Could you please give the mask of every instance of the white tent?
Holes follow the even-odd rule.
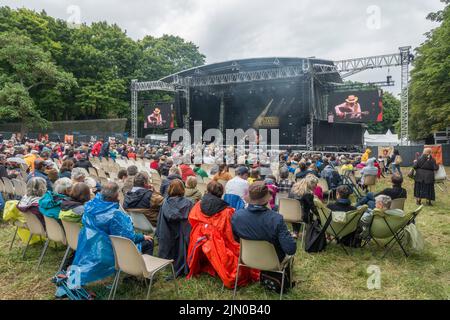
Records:
[[[395,146],[400,144],[400,141],[397,134],[393,134],[389,128],[386,134],[371,134],[366,130],[364,134],[364,139],[366,147],[367,146]]]

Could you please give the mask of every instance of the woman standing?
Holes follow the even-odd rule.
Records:
[[[416,202],[419,206],[421,203],[421,199],[426,199],[428,200],[427,204],[431,206],[435,198],[434,179],[435,173],[439,168],[435,160],[431,155],[432,151],[430,148],[425,148],[422,155],[415,163],[413,167],[416,171],[415,177],[414,178],[415,182],[414,189],[414,195],[416,198]]]
[[[394,149],[393,153],[390,160],[391,160],[391,164],[392,174],[395,174],[397,171],[399,175],[402,176],[402,171],[401,173],[400,165],[402,162],[402,158],[400,155],[398,150],[396,149]]]

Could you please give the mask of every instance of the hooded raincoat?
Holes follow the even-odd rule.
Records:
[[[82,222],[83,226],[79,234],[77,250],[71,269],[75,271],[70,274],[70,278],[71,283],[78,283],[82,285],[105,278],[115,273],[115,262],[112,244],[109,237],[111,235],[119,236],[127,238],[131,240],[136,244],[140,244],[144,239],[143,234],[135,234],[131,218],[119,209],[119,203],[104,201],[102,194],[97,194],[95,198],[85,204],[85,211],[82,218]],[[73,277],[78,277],[79,281],[73,280]]]

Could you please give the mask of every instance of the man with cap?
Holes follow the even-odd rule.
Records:
[[[262,180],[254,183],[249,187],[248,195],[244,197],[245,201],[249,204],[247,208],[236,211],[232,218],[232,227],[234,236],[237,240],[241,238],[248,240],[254,240],[267,241],[273,244],[277,253],[280,263],[284,259],[286,255],[294,255],[297,248],[295,239],[291,235],[282,217],[279,213],[269,209],[267,205],[272,197],[268,188]]]
[[[248,193],[249,188],[249,184],[247,180],[249,176],[249,171],[247,167],[243,166],[239,167],[235,170],[235,172],[236,176],[227,182],[227,183],[225,187],[225,194],[231,194],[236,195],[243,199]]]

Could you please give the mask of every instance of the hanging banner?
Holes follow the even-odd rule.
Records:
[[[393,146],[379,146],[378,149],[378,156],[382,156],[384,158],[390,157],[392,155],[394,148]]]
[[[64,140],[65,143],[69,144],[73,144],[74,138],[74,136],[72,135],[65,135]]]
[[[442,165],[443,163],[442,149],[442,145],[425,145],[424,148],[430,148],[432,151],[432,156],[435,160],[438,165]]]

